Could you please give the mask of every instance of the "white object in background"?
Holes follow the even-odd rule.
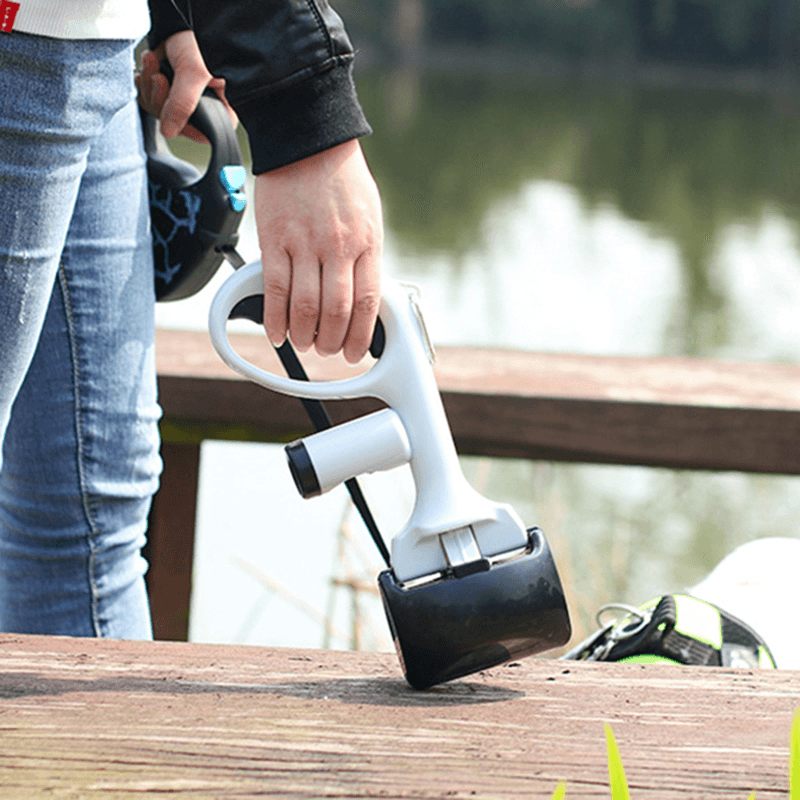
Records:
[[[688,590],[688,594],[714,604],[740,619],[752,628],[764,639],[771,650],[780,669],[800,669],[800,628],[797,617],[798,601],[800,597],[800,539],[775,537],[755,540],[740,546],[722,560],[706,578]]]

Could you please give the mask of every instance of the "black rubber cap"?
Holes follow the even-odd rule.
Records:
[[[307,450],[302,440],[286,445],[285,449],[291,473],[297,488],[303,498],[309,498],[318,496],[322,493],[318,478]]]

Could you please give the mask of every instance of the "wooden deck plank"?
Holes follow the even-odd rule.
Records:
[[[658,403],[719,407],[800,410],[800,366],[784,364],[740,363],[702,359],[667,357],[646,358],[544,353],[514,350],[470,347],[438,347],[435,369],[440,388],[445,392]],[[158,369],[160,375],[214,379],[238,379],[213,350],[206,332],[159,329],[157,333]],[[230,338],[235,348],[244,358],[280,374],[283,368],[263,337],[234,334]],[[339,358],[321,358],[311,351],[302,357],[311,378],[323,380],[347,376],[363,371],[364,367],[352,367]]]
[[[609,797],[603,723],[613,726],[634,798],[654,800],[707,797],[785,797],[788,784],[788,738],[800,686],[800,673],[650,666],[579,664],[540,659],[515,663],[419,694],[405,687],[394,655],[159,643],[143,643],[0,635],[0,782],[5,796],[105,798],[167,792],[184,797],[398,797],[550,798],[558,780],[567,780],[569,798]]]

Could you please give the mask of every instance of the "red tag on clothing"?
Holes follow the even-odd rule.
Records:
[[[12,2],[12,0],[0,0],[0,31],[5,32],[10,32],[12,31],[16,15],[20,5],[18,2]]]

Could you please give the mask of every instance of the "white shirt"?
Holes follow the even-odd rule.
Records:
[[[140,39],[148,32],[150,25],[148,8],[146,0],[0,0],[0,10],[5,21],[4,29],[63,39]]]

